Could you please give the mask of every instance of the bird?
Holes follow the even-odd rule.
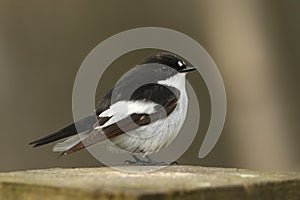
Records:
[[[122,76],[122,77],[100,100],[93,113],[49,135],[28,143],[34,147],[37,147],[57,141],[59,142],[53,147],[53,152],[61,152],[60,156],[69,154],[99,143],[104,145],[108,145],[110,149],[121,149],[130,153],[135,161],[126,161],[127,164],[148,164],[159,165],[163,162],[155,162],[148,155],[155,153],[171,144],[174,140],[182,127],[187,115],[188,99],[185,83],[187,73],[195,70],[196,67],[186,64],[183,58],[173,53],[163,51],[146,57],[138,64]],[[136,156],[141,153],[148,160],[142,160]],[[109,145],[106,141],[110,141]]]

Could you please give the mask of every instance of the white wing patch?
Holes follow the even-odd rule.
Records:
[[[104,125],[100,126],[96,126],[95,129],[100,129],[107,126],[117,122],[127,117],[132,114],[136,113],[137,114],[143,114],[143,113],[147,114],[151,114],[155,112],[155,107],[159,105],[153,102],[135,101],[120,101],[110,106],[110,108],[106,110],[99,115],[99,117],[111,117]]]

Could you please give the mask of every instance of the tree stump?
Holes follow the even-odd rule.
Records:
[[[284,172],[275,172],[255,171],[242,169],[222,168],[215,168],[195,166],[169,166],[158,171],[147,173],[126,173],[117,171],[107,167],[93,168],[85,168],[63,169],[58,168],[52,169],[34,170],[0,173],[0,199],[7,200],[41,200],[64,200],[68,199],[77,200],[116,199],[190,199],[203,200],[220,199],[224,200],[247,199],[263,200],[270,199],[286,199],[293,200],[300,199],[300,173]],[[131,167],[142,168],[147,166],[133,166]]]

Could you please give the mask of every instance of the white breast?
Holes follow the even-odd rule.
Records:
[[[158,83],[178,88],[180,91],[180,96],[177,105],[175,109],[167,118],[161,119],[150,124],[145,126],[140,127],[135,130],[119,136],[111,140],[118,147],[130,152],[134,152],[138,153],[142,152],[146,154],[150,154],[159,151],[163,147],[168,146],[175,138],[178,134],[183,124],[186,117],[187,108],[188,104],[188,100],[185,87],[185,74],[177,74],[169,79]]]

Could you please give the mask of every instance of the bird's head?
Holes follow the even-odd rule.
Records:
[[[174,54],[167,52],[163,52],[152,55],[151,55],[145,58],[140,64],[161,64],[160,66],[160,70],[163,72],[167,72],[169,67],[176,71],[176,72],[183,73],[184,73],[195,70],[196,68],[192,66],[187,65],[182,58],[181,58]],[[169,71],[171,70],[170,68]]]

